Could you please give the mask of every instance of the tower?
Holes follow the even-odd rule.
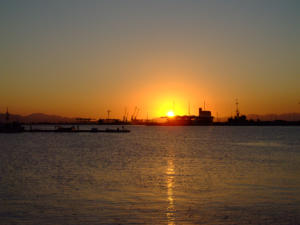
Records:
[[[108,115],[107,119],[109,120],[109,116],[111,112],[111,110],[107,110]]]

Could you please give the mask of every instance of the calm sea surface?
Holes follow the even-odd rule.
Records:
[[[16,224],[66,225],[112,224],[166,224],[170,225],[183,224],[300,224],[300,127],[158,127],[130,126],[131,133],[83,133],[79,134],[43,133],[0,134],[0,225]]]

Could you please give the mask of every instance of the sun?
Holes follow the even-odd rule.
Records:
[[[167,114],[168,117],[174,117],[175,115],[173,111],[171,110],[172,111],[168,111]]]

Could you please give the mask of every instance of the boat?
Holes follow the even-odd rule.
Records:
[[[55,128],[55,132],[76,132],[77,131],[75,127],[73,126],[69,127],[65,127],[57,126]]]
[[[90,132],[99,132],[98,128],[91,128]]]

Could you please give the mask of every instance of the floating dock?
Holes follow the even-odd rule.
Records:
[[[21,133],[25,132],[32,133],[128,133],[131,131],[123,127],[121,128],[112,128],[100,129],[96,128],[86,129],[79,129],[79,127],[75,128],[75,126],[69,127],[55,126],[54,129],[50,129],[32,128],[31,125],[29,129],[25,129],[25,127],[18,123],[9,123],[2,126],[0,128],[0,133]]]
[[[46,129],[32,129],[30,130],[25,130],[22,132],[39,133],[129,133],[130,131],[131,130],[123,129],[100,129],[82,130],[70,130],[64,129],[66,130],[62,130],[52,129],[54,130]]]

